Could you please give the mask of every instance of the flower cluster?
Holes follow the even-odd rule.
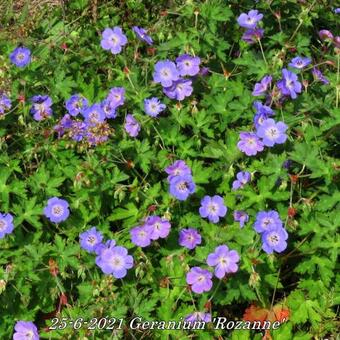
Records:
[[[141,247],[145,247],[150,245],[152,240],[157,240],[160,238],[165,238],[169,235],[171,228],[171,224],[167,219],[156,216],[148,216],[143,225],[134,227],[130,230],[131,242],[136,245]]]
[[[133,267],[133,257],[129,255],[127,249],[121,246],[117,246],[115,240],[109,240],[102,244],[103,238],[101,231],[97,231],[96,227],[93,227],[88,230],[84,232],[79,235],[81,247],[90,253],[93,253],[97,254],[95,262],[105,274],[110,275],[118,279],[127,276],[127,270]]]
[[[247,13],[243,13],[238,17],[237,21],[240,26],[247,29],[244,34],[243,33],[242,40],[243,40],[249,44],[252,44],[260,40],[263,36],[264,30],[258,27],[257,26],[258,22],[263,18],[263,14],[259,13],[258,10],[251,10]]]
[[[283,224],[277,211],[272,210],[270,211],[263,211],[259,212],[256,216],[256,220],[254,226],[255,231],[262,235],[262,248],[266,253],[270,254],[274,251],[280,253],[286,249],[287,245],[288,234],[284,228]]]
[[[155,65],[155,69],[153,75],[153,79],[156,83],[160,83],[163,87],[163,93],[171,99],[175,99],[181,101],[192,94],[193,89],[192,86],[192,80],[184,77],[187,76],[192,77],[197,75],[200,70],[199,66],[201,61],[199,57],[194,57],[188,54],[183,54],[176,58],[176,63],[170,60],[158,61]]]
[[[196,185],[193,181],[191,169],[189,168],[183,160],[176,160],[172,165],[168,166],[165,170],[168,175],[167,179],[170,185],[170,189],[169,190],[171,195],[175,197],[179,200],[186,200],[189,196],[195,192]]]
[[[256,128],[256,132],[240,132],[240,140],[237,145],[240,151],[244,152],[248,156],[253,156],[260,152],[264,150],[264,146],[271,147],[277,144],[283,144],[287,140],[287,136],[286,131],[289,127],[284,123],[280,121],[276,122],[273,118],[268,118],[275,114],[273,110],[269,106],[263,105],[260,101],[255,101],[254,106],[256,109],[256,113],[254,117],[254,124]]]
[[[234,250],[230,250],[225,244],[220,246],[216,247],[214,252],[208,255],[206,262],[209,266],[214,268],[214,274],[217,278],[222,279],[227,274],[231,274],[237,272],[238,268],[237,264],[240,259],[238,252]],[[201,268],[196,266],[190,269],[186,276],[186,282],[190,285],[193,292],[199,294],[210,291],[213,284],[212,279],[213,275],[209,270]]]
[[[124,104],[125,98],[125,89],[121,87],[115,87],[110,90],[106,98],[102,102],[91,105],[85,97],[79,94],[74,94],[66,101],[65,106],[68,111],[54,128],[58,134],[59,138],[65,134],[66,134],[73,140],[78,142],[86,140],[89,145],[95,145],[106,142],[112,131],[106,119],[116,118],[117,114],[117,109]],[[80,115],[84,120],[75,119],[79,118]]]

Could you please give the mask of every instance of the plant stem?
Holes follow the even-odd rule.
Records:
[[[262,55],[264,61],[267,67],[268,67],[268,63],[264,54],[264,53],[261,41],[259,38],[258,41]]]

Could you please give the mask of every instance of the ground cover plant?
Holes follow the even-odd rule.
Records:
[[[334,339],[338,330],[337,309],[340,285],[337,260],[339,243],[340,207],[339,178],[340,90],[339,86],[340,48],[337,23],[340,10],[332,1],[235,1],[210,0],[206,1],[106,1],[73,0],[69,1],[5,1],[1,4],[0,65],[0,339]],[[255,320],[262,326],[267,321],[281,323],[277,329],[251,329]],[[136,327],[138,321],[158,321],[158,326]],[[175,329],[167,329],[168,321],[183,322]],[[192,329],[195,321],[205,321],[204,329]],[[219,317],[233,322],[217,328]],[[242,329],[235,329],[237,321],[242,321]]]

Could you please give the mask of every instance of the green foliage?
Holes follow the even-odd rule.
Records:
[[[136,1],[102,1],[72,0],[49,9],[42,6],[40,17],[29,24],[30,8],[25,5],[20,15],[8,4],[1,22],[6,29],[0,36],[0,90],[11,95],[13,110],[0,118],[0,212],[14,215],[14,232],[0,240],[0,339],[11,339],[16,320],[34,320],[43,339],[218,339],[261,339],[263,335],[253,330],[216,330],[210,325],[204,330],[133,330],[125,327],[136,315],[148,320],[180,320],[197,310],[239,321],[250,304],[268,308],[277,303],[284,303],[290,311],[289,320],[270,334],[274,340],[296,340],[328,338],[337,333],[336,306],[340,304],[340,279],[337,259],[340,242],[339,142],[340,130],[339,89],[339,50],[331,43],[322,43],[315,32],[326,28],[336,34],[336,19],[331,2],[273,1]],[[252,130],[254,112],[252,90],[265,74],[280,80],[282,70],[295,55],[309,56],[330,81],[329,86],[313,80],[309,67],[298,75],[308,83],[296,100],[272,103],[278,120],[284,121],[289,127],[287,143],[266,150],[255,157],[246,157],[237,147],[240,132]],[[113,131],[108,141],[95,147],[71,141],[65,136],[59,140],[52,128],[65,113],[64,103],[73,93],[82,93],[92,103],[102,101],[114,85],[126,88],[126,103],[118,111],[118,117],[110,122]],[[196,76],[193,95],[181,103],[164,97],[160,86],[152,82],[153,64],[162,59],[174,59],[182,53],[196,54],[210,71],[207,76]],[[79,234],[96,225],[104,236],[127,248],[134,258],[135,266],[122,281],[105,275],[95,263],[95,255],[88,253],[79,246]],[[222,243],[239,252],[241,258],[238,272],[220,281],[215,278],[213,290],[200,295],[190,292],[184,279],[190,267],[205,265],[207,255]],[[268,255],[262,250],[260,238],[253,228],[256,213],[261,210],[278,210],[289,234],[288,247],[282,254]],[[135,247],[128,232],[152,213],[170,218],[172,229],[168,239],[155,241],[149,248]],[[170,196],[164,168],[181,158],[192,168],[196,191],[187,201],[181,202]],[[118,331],[75,329],[69,326],[62,330],[47,331],[54,315],[75,320],[80,317],[86,320],[108,316],[124,320],[124,329]],[[264,16],[261,24],[265,31],[262,44],[265,61],[258,43],[250,45],[241,40],[243,31],[236,22],[237,16],[256,7]],[[200,218],[198,211],[202,196],[222,195],[229,212],[217,225]],[[130,41],[122,53],[114,56],[100,47],[100,31],[120,25]],[[61,224],[53,224],[42,214],[47,201],[52,196],[67,198],[71,212],[69,219]],[[38,122],[32,120],[29,98],[38,94],[49,94],[53,100],[53,118]],[[9,63],[8,55],[20,42],[32,50],[33,60],[29,67],[20,70]],[[191,251],[178,245],[179,229],[196,227],[202,235],[202,245]],[[143,113],[143,99],[157,95],[167,106],[166,113],[156,120]],[[140,135],[133,140],[124,131],[124,116],[132,112],[142,127]],[[137,40],[130,28],[135,25],[148,28],[155,42],[153,50]],[[232,191],[232,183],[238,171],[251,171],[252,181],[240,191]],[[251,218],[242,230],[233,219],[234,210],[246,210]],[[14,37],[8,28],[12,22],[18,33]],[[67,303],[60,305],[62,293],[67,296]],[[288,159],[292,162],[288,169],[282,166]],[[288,208],[294,208],[295,213],[289,215]]]

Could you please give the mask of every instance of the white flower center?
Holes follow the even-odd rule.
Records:
[[[229,263],[229,259],[225,257],[221,257],[219,260],[220,264],[223,266],[227,266]]]
[[[208,206],[208,211],[213,214],[215,214],[217,212],[218,208],[218,206],[214,203],[210,203]]]
[[[166,78],[170,76],[170,70],[168,68],[164,68],[165,69],[162,69],[161,73],[165,78],[166,76]]]
[[[37,103],[39,104],[35,104],[35,107],[36,109],[39,113],[43,113],[45,110],[45,105],[42,103]]]
[[[292,89],[293,87],[293,81],[291,80],[286,80],[286,86],[288,89]]]
[[[115,45],[117,44],[119,40],[117,36],[116,35],[112,35],[111,38],[112,43]]]
[[[255,143],[255,139],[253,138],[248,138],[247,143],[249,146],[253,146]]]
[[[200,275],[197,280],[199,282],[201,282],[205,281],[205,276],[201,275]]]
[[[267,131],[266,129],[266,134],[269,138],[274,139],[278,137],[279,132],[277,128],[273,127],[269,128]]]
[[[274,221],[270,218],[265,218],[262,223],[262,226],[265,228],[269,227],[267,226],[273,223]]]
[[[143,230],[141,231],[139,231],[138,235],[142,238],[143,238],[147,235],[145,231]]]
[[[25,56],[23,53],[18,53],[17,55],[17,59],[20,61],[24,60]]]
[[[4,220],[0,220],[0,231],[4,231],[6,229],[7,225],[7,224]]]
[[[269,243],[273,245],[277,245],[279,242],[279,236],[276,234],[272,234],[270,235],[269,235],[267,239]]]
[[[96,238],[93,236],[89,236],[87,240],[89,244],[94,245],[96,241]]]
[[[186,182],[182,182],[177,185],[177,189],[181,191],[186,191],[187,189],[187,184]]]
[[[64,208],[60,205],[54,205],[52,209],[52,211],[53,215],[57,216],[61,216],[64,212]]]
[[[29,340],[33,339],[34,335],[32,330],[29,330],[25,335],[27,340]]]

